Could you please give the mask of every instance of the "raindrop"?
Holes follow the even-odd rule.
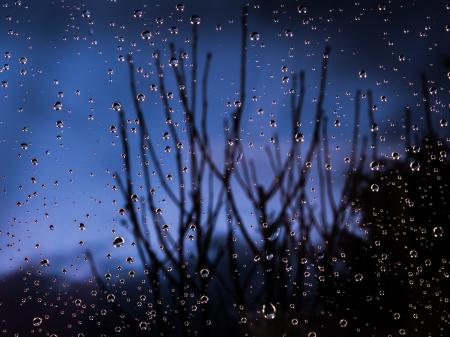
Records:
[[[110,293],[111,294],[108,294],[106,298],[108,302],[112,303],[113,302],[114,302],[116,298],[115,295]]]
[[[82,12],[82,17],[88,19],[92,18],[91,17],[91,13],[90,10],[87,9]]]
[[[120,236],[116,237],[113,241],[114,248],[115,247],[117,248],[123,246],[125,242],[124,238]]]
[[[258,41],[260,38],[260,34],[257,32],[254,32],[250,33],[250,40],[253,41]]]
[[[376,184],[372,184],[371,187],[371,191],[374,192],[378,192],[379,190],[379,186]]]
[[[41,317],[34,317],[32,321],[33,326],[37,327],[41,325],[43,321]]]
[[[298,5],[297,8],[298,13],[302,14],[306,14],[307,12],[307,7],[303,5]]]
[[[373,171],[378,171],[380,167],[379,163],[375,161],[372,161],[370,164],[370,169]]]
[[[208,296],[204,295],[202,295],[199,300],[201,304],[205,304],[208,303],[209,299]]]
[[[141,37],[143,40],[147,40],[151,39],[152,35],[152,33],[150,31],[146,30],[141,32]]]
[[[346,319],[341,319],[339,323],[339,325],[342,329],[343,328],[347,327],[348,323]]]
[[[275,318],[276,314],[276,307],[271,303],[267,303],[269,304],[263,304],[262,309],[262,311],[264,318],[271,320]]]
[[[379,131],[378,130],[378,125],[376,123],[372,123],[370,127],[370,131],[373,132]]]
[[[178,65],[178,59],[174,57],[171,57],[169,60],[169,65],[172,67],[177,67]]]
[[[442,236],[444,232],[442,227],[438,226],[433,228],[433,235],[436,237],[442,237]]]
[[[134,10],[133,15],[135,18],[141,18],[143,15],[143,11],[139,9],[135,9],[137,10]]]
[[[298,132],[297,132],[294,137],[295,137],[295,141],[298,142],[303,142],[304,140],[304,135],[302,133]]]
[[[361,282],[363,279],[363,275],[360,273],[357,274],[356,273],[354,277],[356,282]]]
[[[416,172],[420,170],[420,164],[418,162],[414,161],[410,163],[410,167],[413,172]]]
[[[112,104],[112,109],[115,111],[120,111],[122,110],[122,106],[121,103],[115,102],[113,103]]]
[[[194,25],[199,25],[201,21],[200,17],[198,15],[194,15],[190,17],[190,23]]]
[[[176,4],[176,11],[181,12],[183,12],[185,8],[184,4],[180,3]]]
[[[203,278],[207,278],[209,275],[209,270],[207,269],[204,269],[200,270],[200,276]]]
[[[294,34],[293,31],[292,31],[288,29],[286,30],[285,31],[285,36],[291,38],[295,35]]]
[[[53,108],[55,109],[53,110],[60,111],[62,108],[62,103],[60,101],[56,101],[58,102],[55,102]]]

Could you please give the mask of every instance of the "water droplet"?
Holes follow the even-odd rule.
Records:
[[[113,241],[114,248],[115,247],[117,248],[123,246],[125,242],[124,238],[120,236],[116,237]]]
[[[113,102],[115,103],[112,103],[112,108],[114,111],[118,111],[118,112],[122,110],[122,106],[121,103],[117,102]]]
[[[371,187],[371,191],[374,192],[378,192],[379,190],[379,186],[376,184],[372,184]]]
[[[209,270],[205,268],[206,269],[201,269],[200,272],[200,276],[203,278],[207,278],[209,275]]]
[[[303,5],[298,5],[297,8],[298,13],[302,14],[306,14],[307,12],[307,7]]]
[[[192,15],[190,18],[190,23],[194,25],[199,25],[201,21],[200,17],[197,15]]]
[[[420,170],[420,166],[419,162],[414,161],[410,163],[410,167],[413,172],[416,172]]]
[[[339,321],[339,325],[342,329],[343,328],[347,327],[348,323],[346,319],[342,319]]]
[[[176,11],[181,12],[183,12],[185,8],[184,4],[180,3],[176,4]]]
[[[37,327],[41,325],[43,321],[41,317],[34,317],[32,321],[33,326]]]
[[[91,14],[90,10],[87,9],[82,12],[82,17],[88,19],[90,19],[92,14]]]
[[[62,108],[62,103],[60,101],[56,101],[58,102],[55,102],[53,108],[55,109],[53,110],[60,111]]]
[[[433,235],[436,237],[442,237],[442,236],[444,232],[442,227],[438,226],[433,228]]]
[[[174,57],[171,57],[169,60],[169,65],[172,67],[177,67],[178,65],[178,59]]]
[[[133,15],[135,18],[141,18],[143,15],[143,11],[139,9],[135,9],[137,10],[134,10]]]
[[[354,277],[356,282],[361,282],[363,279],[363,275],[360,273],[357,274],[356,273]]]
[[[370,169],[373,171],[378,171],[380,167],[379,163],[376,161],[372,161],[370,164]]]
[[[116,297],[115,295],[110,293],[111,294],[108,294],[106,298],[108,302],[112,303],[113,302],[115,301]]]
[[[147,40],[151,39],[152,35],[152,33],[150,31],[146,30],[145,30],[141,32],[141,37],[143,40]]]
[[[292,31],[288,29],[286,30],[285,31],[285,36],[291,38],[295,35],[294,34],[293,31]]]
[[[264,318],[271,320],[275,318],[276,314],[276,307],[271,303],[267,303],[269,304],[263,304],[262,309],[262,311]]]
[[[304,140],[304,135],[302,133],[298,132],[297,132],[294,137],[295,137],[295,141],[298,142],[303,142]]]
[[[258,41],[260,38],[260,34],[257,32],[254,32],[250,33],[250,40],[253,41]]]

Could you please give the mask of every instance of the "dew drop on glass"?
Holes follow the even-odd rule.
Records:
[[[262,313],[265,319],[271,320],[275,318],[276,314],[276,309],[275,305],[271,303],[266,303],[268,304],[263,304],[262,309]]]
[[[115,238],[114,238],[113,242],[113,246],[117,248],[123,246],[125,242],[124,238],[120,236],[119,236]]]

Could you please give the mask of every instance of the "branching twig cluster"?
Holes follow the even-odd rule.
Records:
[[[168,75],[158,50],[154,54],[159,93],[168,130],[164,137],[172,142],[175,177],[167,172],[161,162],[151,134],[150,125],[138,98],[133,59],[129,57],[130,84],[138,126],[140,167],[144,182],[145,195],[139,196],[133,180],[131,153],[125,109],[119,111],[124,175],[115,172],[114,176],[126,203],[125,208],[137,249],[146,269],[156,311],[152,320],[156,322],[158,331],[167,332],[175,326],[190,334],[189,322],[196,319],[201,322],[202,334],[207,336],[212,310],[207,296],[225,294],[236,306],[235,314],[241,322],[245,322],[247,314],[257,307],[265,317],[283,317],[277,313],[287,313],[293,302],[300,311],[309,286],[307,268],[317,268],[319,274],[332,275],[334,254],[338,251],[340,236],[355,216],[352,204],[357,192],[357,180],[363,175],[367,162],[368,139],[364,136],[360,145],[360,104],[363,96],[367,98],[367,110],[371,131],[371,165],[377,165],[377,130],[371,93],[356,92],[351,154],[347,159],[349,166],[340,192],[336,193],[331,169],[328,130],[328,119],[324,106],[330,48],[326,47],[323,53],[318,97],[316,101],[312,132],[309,138],[302,133],[303,108],[305,99],[305,76],[303,72],[292,74],[290,95],[290,145],[286,156],[282,154],[278,134],[274,135],[276,146],[265,149],[272,176],[271,180],[258,176],[257,163],[247,155],[242,140],[242,119],[246,108],[248,8],[244,6],[241,19],[241,62],[238,98],[232,116],[224,121],[225,142],[223,156],[218,158],[217,149],[212,147],[208,132],[208,81],[212,55],[208,54],[201,70],[198,59],[198,24],[193,23],[191,57],[193,62],[187,67],[185,52],[170,44],[170,64],[178,90],[177,95],[183,111],[186,132],[182,135],[174,119],[174,109],[169,98],[173,93],[168,91],[166,80]],[[159,187],[177,211],[177,223],[170,228],[156,198]],[[314,208],[308,192],[308,181],[313,176],[318,178],[319,208]],[[245,271],[240,260],[237,242],[242,242],[248,249],[254,263]],[[314,254],[312,235],[317,235],[326,245],[323,258],[318,262],[312,261]],[[217,244],[216,227],[224,218],[227,226],[226,240]],[[195,251],[186,249],[191,230],[195,230]],[[242,206],[245,202],[251,206],[254,219],[250,221]],[[173,314],[166,312],[162,302],[173,301]],[[200,317],[193,318],[191,305],[201,306]],[[262,275],[262,282],[256,285],[256,275]],[[170,296],[164,293],[164,289],[170,289]],[[223,310],[223,314],[230,314],[230,310]],[[216,291],[211,290],[212,284],[217,287]],[[179,324],[173,321],[180,318]]]

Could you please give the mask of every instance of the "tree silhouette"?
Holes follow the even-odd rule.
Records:
[[[447,291],[441,288],[442,280],[448,277],[448,256],[444,244],[447,235],[448,208],[446,203],[448,172],[447,149],[432,131],[427,85],[423,92],[429,133],[419,146],[410,146],[410,135],[406,136],[407,157],[401,160],[379,158],[377,143],[378,138],[371,92],[356,92],[352,145],[342,190],[337,194],[329,164],[330,158],[327,116],[324,107],[330,47],[324,49],[311,137],[302,134],[303,105],[305,97],[305,76],[303,72],[292,74],[290,96],[290,147],[283,156],[278,133],[273,136],[274,146],[265,149],[272,176],[270,180],[258,176],[258,162],[248,154],[242,141],[242,119],[246,108],[248,16],[248,7],[244,5],[241,20],[240,76],[238,98],[234,103],[235,110],[224,122],[225,139],[222,156],[210,143],[208,127],[208,77],[213,57],[209,53],[202,68],[198,60],[198,20],[192,16],[191,64],[186,65],[186,52],[171,44],[169,65],[178,90],[177,95],[167,89],[168,72],[159,51],[153,53],[159,92],[168,131],[163,135],[173,143],[166,148],[174,164],[173,173],[162,164],[151,131],[152,123],[141,107],[132,55],[128,57],[131,91],[134,103],[137,144],[130,140],[129,121],[124,107],[117,103],[113,106],[119,115],[119,135],[122,145],[123,170],[113,175],[124,201],[125,226],[130,229],[144,268],[152,305],[145,317],[117,301],[111,304],[122,325],[135,336],[148,334],[149,330],[162,335],[257,335],[274,336],[303,333],[309,336],[335,336],[336,328],[342,328],[340,335],[383,335],[411,327],[419,335],[433,330],[439,336],[445,328],[443,302],[448,301]],[[371,133],[360,142],[360,106],[362,98],[367,99],[367,110]],[[158,201],[162,194],[176,209],[177,223],[169,225]],[[314,208],[308,193],[308,181],[312,175],[318,176],[319,207]],[[180,130],[170,98],[176,95],[182,108],[185,133]],[[104,295],[112,291],[96,270],[92,255],[87,254]],[[362,237],[348,229],[350,223],[358,223],[367,234]],[[225,236],[217,234],[217,226],[224,218],[227,228]],[[251,205],[253,219],[249,221],[244,205]],[[141,187],[134,179],[136,170],[145,183]],[[432,316],[434,327],[423,322]],[[131,159],[135,151],[140,161]],[[397,313],[401,313],[401,319],[392,318]]]
[[[366,335],[370,336],[414,334],[428,336],[444,336],[449,325],[444,320],[447,315],[446,303],[449,293],[446,283],[449,253],[445,246],[448,239],[447,227],[449,215],[447,201],[450,166],[447,158],[448,146],[433,130],[432,123],[428,82],[422,74],[424,111],[426,122],[426,132],[412,141],[410,133],[411,127],[411,111],[408,106],[405,110],[405,155],[395,152],[385,158],[378,158],[375,151],[370,166],[374,171],[355,171],[356,188],[353,198],[355,205],[353,211],[360,215],[359,224],[366,234],[363,238],[345,230],[338,234],[336,249],[330,251],[329,256],[345,255],[345,267],[335,266],[333,270],[340,272],[319,296],[329,316],[339,313],[345,320],[345,325],[351,327],[343,335]]]

